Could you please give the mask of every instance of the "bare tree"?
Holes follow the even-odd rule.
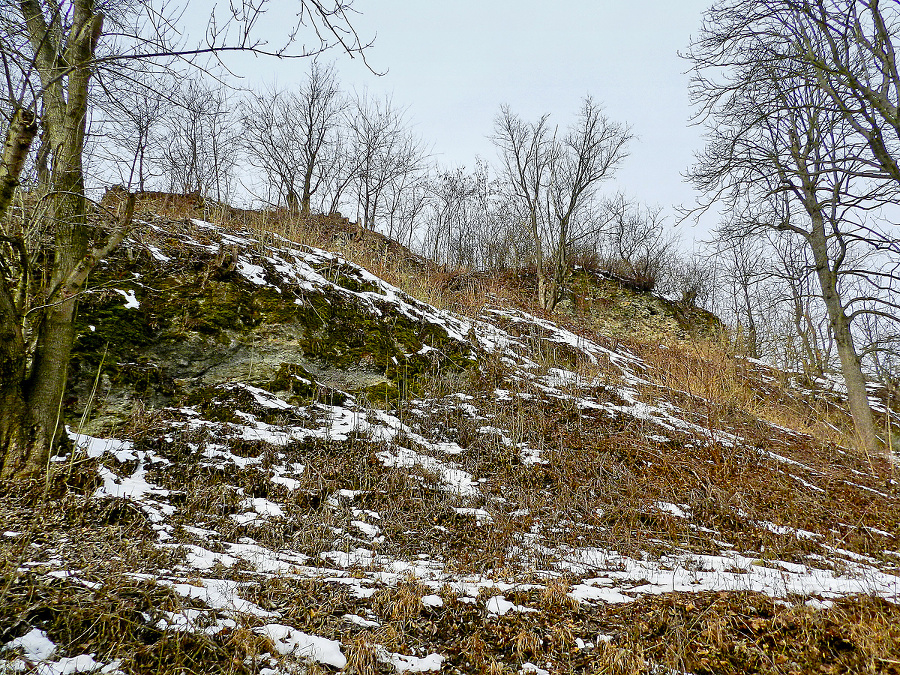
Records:
[[[337,213],[342,206],[347,206],[347,194],[355,180],[358,168],[357,159],[353,151],[351,130],[347,126],[344,119],[335,130],[327,153],[321,154],[318,158],[322,180],[320,191],[319,203],[323,213]]]
[[[774,282],[767,285],[773,294],[772,300],[786,307],[787,330],[793,329],[793,340],[781,340],[791,345],[791,352],[784,355],[784,362],[788,367],[801,370],[808,379],[819,378],[832,369],[835,345],[828,319],[828,314],[822,303],[810,250],[803,239],[783,236],[769,238],[767,252],[770,257],[769,271]]]
[[[520,202],[533,243],[534,261],[537,272],[539,301],[546,307],[549,285],[545,268],[545,224],[543,216],[543,207],[550,165],[557,150],[555,139],[549,124],[549,115],[544,115],[535,123],[528,123],[513,113],[509,106],[503,105],[495,121],[493,139],[500,152],[505,177],[512,193]]]
[[[167,141],[162,151],[161,162],[163,173],[168,178],[168,189],[173,192],[196,193],[222,202],[230,195],[233,171],[237,160],[238,140],[237,124],[225,86],[210,85],[200,80],[189,79],[184,81],[174,97],[174,105],[170,106],[164,119]]]
[[[684,307],[708,307],[711,303],[716,281],[716,270],[714,265],[707,257],[695,253],[689,256],[674,256],[669,265],[667,284],[669,291],[678,295],[678,302]]]
[[[609,270],[645,291],[653,290],[659,281],[669,272],[674,259],[674,249],[677,242],[674,234],[666,230],[662,208],[644,206],[629,200],[622,194],[608,200],[604,205],[606,235],[602,241],[607,249],[604,262]]]
[[[38,474],[46,467],[51,449],[63,433],[61,405],[74,335],[75,306],[93,268],[127,236],[131,209],[126,207],[117,225],[101,229],[88,224],[83,157],[92,104],[91,81],[97,69],[136,60],[189,60],[241,50],[286,57],[316,54],[335,44],[358,54],[365,48],[347,19],[350,0],[327,3],[302,0],[296,4],[298,24],[281,46],[268,45],[256,36],[255,30],[262,10],[257,2],[231,2],[228,21],[211,21],[202,41],[193,45],[172,43],[179,32],[174,21],[182,8],[165,3],[96,3],[92,0],[70,0],[60,3],[43,0],[1,1],[0,6],[0,40],[4,64],[7,141],[0,168],[0,217],[4,216],[37,128],[34,120],[39,119],[43,142],[50,157],[40,237],[29,236],[20,223],[4,220],[0,243],[0,476],[4,480]],[[312,27],[316,38],[310,46],[295,43],[305,27]],[[41,284],[35,276],[38,260],[46,274]]]
[[[423,254],[440,263],[476,269],[495,270],[506,269],[516,264],[523,265],[528,262],[532,249],[530,234],[522,229],[523,221],[517,200],[504,189],[503,181],[493,176],[489,167],[482,159],[477,159],[474,167],[470,172],[464,167],[449,169],[437,169],[428,182],[429,197],[424,218]]]
[[[281,198],[290,209],[310,213],[312,198],[329,178],[327,170],[335,164],[328,156],[340,150],[336,140],[336,133],[347,103],[339,88],[333,66],[323,66],[314,61],[305,81],[297,92],[284,92],[273,87],[266,91],[252,95],[245,106],[242,122],[245,133],[245,150],[252,164],[261,169],[271,183],[278,186]]]
[[[88,164],[86,171],[94,174],[95,181],[113,182],[145,192],[162,174],[161,160],[165,136],[163,129],[166,115],[175,102],[173,93],[178,90],[175,79],[163,71],[133,68],[127,77],[118,77],[119,73],[99,72],[93,88],[94,102],[88,142],[91,146],[86,152]]]
[[[430,206],[425,235],[426,252],[434,261],[459,266],[474,266],[475,251],[477,244],[473,231],[476,219],[483,215],[477,212],[484,203],[479,204],[479,194],[486,186],[486,175],[476,171],[471,174],[465,171],[465,166],[452,169],[438,170],[429,185]]]
[[[868,150],[866,172],[875,169],[900,184],[900,74],[896,50],[900,20],[900,6],[895,2],[884,3],[879,0],[745,0],[738,3],[729,3],[717,9],[730,24],[733,41],[752,33],[770,35],[772,44],[780,40],[780,49],[770,51],[770,57],[778,58],[780,70],[794,72],[813,79],[827,98],[831,108],[839,114],[853,132],[863,139]]]
[[[411,247],[413,239],[420,224],[420,220],[425,211],[428,197],[427,175],[423,169],[400,174],[397,179],[388,184],[383,203],[383,228],[388,237]]]
[[[737,2],[723,14],[724,3],[715,7],[690,55],[695,64],[692,95],[706,119],[710,142],[689,175],[697,187],[713,198],[719,198],[733,212],[740,214],[742,234],[758,230],[768,230],[801,239],[808,247],[836,346],[859,445],[871,452],[877,447],[876,431],[851,323],[858,313],[851,307],[856,300],[849,294],[846,279],[858,273],[848,264],[868,242],[865,236],[868,213],[892,197],[884,181],[871,180],[870,163],[862,142],[842,112],[835,107],[819,85],[814,68],[779,58],[786,51],[806,49],[803,43],[792,42],[789,34],[747,30],[739,41],[734,36],[746,23],[747,2]],[[897,305],[883,295],[878,300],[889,308]],[[768,13],[759,18],[765,23]]]
[[[493,139],[500,152],[504,174],[512,191],[520,201],[533,237],[539,300],[546,311],[552,311],[562,296],[573,243],[590,232],[589,219],[582,218],[600,184],[610,176],[627,155],[626,147],[631,138],[630,129],[607,119],[598,103],[586,96],[575,120],[563,135],[550,127],[549,116],[545,115],[535,123],[525,122],[504,105],[495,120]]]
[[[734,326],[739,340],[746,352],[753,358],[760,358],[762,354],[763,331],[773,318],[766,303],[762,301],[759,289],[771,275],[764,246],[759,237],[743,237],[719,242],[712,257],[717,261],[717,278],[720,289],[720,316]]]
[[[396,108],[389,96],[378,100],[364,93],[355,97],[345,117],[348,130],[348,142],[351,155],[351,180],[349,186],[355,196],[358,217],[365,227],[375,229],[377,221],[385,215],[391,190],[401,186],[415,184],[410,178],[424,171],[426,154],[422,141],[409,129],[403,110]]]
[[[825,374],[832,364],[834,342],[831,336],[808,247],[804,239],[781,232],[726,223],[719,231],[711,257],[715,260],[718,292],[716,312],[734,331],[737,342],[750,357],[763,359],[787,371],[802,371],[807,378],[814,379]]]

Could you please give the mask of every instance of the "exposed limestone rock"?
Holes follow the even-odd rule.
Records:
[[[610,275],[582,270],[574,273],[569,292],[557,308],[560,312],[589,314],[594,326],[611,337],[635,336],[645,340],[664,340],[674,338],[684,340],[700,337],[715,337],[723,328],[721,321],[714,315],[703,309],[657,296],[651,293],[632,288],[626,283]]]
[[[150,407],[177,406],[209,387],[236,382],[262,387],[294,401],[332,400],[359,393],[384,402],[418,389],[430,373],[460,371],[474,363],[469,344],[436,312],[338,256],[284,242],[282,247],[265,247],[251,238],[225,234],[196,220],[177,233],[148,225],[144,250],[124,248],[97,272],[80,308],[68,403],[77,413],[87,405],[96,381],[88,432],[102,433],[124,424],[137,404]]]

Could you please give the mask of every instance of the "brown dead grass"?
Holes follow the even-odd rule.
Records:
[[[900,533],[892,502],[848,488],[839,478],[815,477],[829,492],[824,496],[799,490],[796,482],[750,447],[710,455],[710,447],[676,438],[666,442],[649,440],[653,429],[626,418],[591,417],[565,401],[543,399],[492,402],[487,398],[473,399],[485,415],[508,406],[507,414],[527,418],[519,439],[530,444],[542,443],[548,465],[524,466],[502,443],[482,442],[466,416],[427,406],[435,415],[422,418],[424,434],[461,441],[466,453],[458,461],[477,478],[487,478],[483,491],[507,498],[506,505],[465,502],[441,489],[438,477],[422,470],[386,470],[372,455],[382,447],[362,437],[339,443],[312,442],[280,448],[279,462],[305,464],[300,487],[290,493],[270,483],[256,467],[152,468],[148,480],[185,492],[173,521],[215,527],[232,542],[249,535],[270,549],[289,548],[315,556],[336,546],[355,546],[335,535],[332,527],[351,532],[352,507],[378,511],[387,541],[375,550],[405,560],[427,553],[452,571],[521,579],[529,569],[552,569],[552,559],[511,560],[504,557],[537,523],[543,545],[611,546],[624,553],[666,553],[668,543],[699,552],[717,550],[682,520],[652,508],[656,500],[684,503],[701,523],[765,557],[799,561],[812,550],[808,541],[754,527],[750,519],[764,519],[825,533],[843,523],[869,524]],[[241,594],[298,630],[342,641],[354,673],[388,673],[373,655],[374,643],[404,654],[442,653],[449,673],[517,672],[527,660],[555,673],[651,673],[657,664],[696,673],[787,673],[854,672],[897,673],[900,616],[895,605],[869,598],[847,599],[824,611],[751,594],[719,593],[644,597],[628,605],[580,604],[570,599],[568,578],[540,579],[544,588],[503,593],[511,601],[541,611],[490,616],[483,604],[499,591],[485,589],[471,605],[443,591],[444,607],[424,608],[420,599],[429,590],[412,576],[363,598],[328,580],[246,577],[244,569],[205,571],[254,581]],[[61,549],[67,568],[97,570],[90,580],[105,583],[101,595],[70,582],[40,580],[40,572],[16,575],[17,562],[3,570],[15,577],[4,596],[0,630],[18,631],[16,622],[36,605],[52,638],[74,654],[90,648],[107,657],[128,653],[127,672],[252,672],[257,659],[272,649],[247,626],[215,637],[191,637],[152,628],[161,611],[178,611],[186,602],[165,588],[123,581],[125,569],[173,568],[177,560],[160,560],[154,546],[134,547],[134,540],[151,539],[138,512],[134,525],[126,511],[103,524],[84,513],[77,545]],[[228,485],[283,503],[290,517],[258,528],[225,528],[237,500]],[[148,438],[137,442],[183,467],[189,467],[203,438],[185,433],[177,442],[159,443],[159,419]],[[94,485],[85,478],[97,468],[79,464],[68,490],[52,489],[46,513],[64,513],[63,499],[87,504]],[[844,529],[839,546],[872,554],[887,544]],[[496,522],[482,529],[453,506],[488,507]],[[233,439],[230,448],[241,456],[265,458],[271,449]],[[42,537],[71,537],[72,523],[42,520]],[[373,616],[382,624],[375,631],[348,626],[345,613]],[[343,508],[324,506],[340,489],[364,490]],[[113,546],[133,558],[115,568],[103,568]],[[133,626],[123,626],[109,607],[134,607]],[[6,506],[29,532],[28,504]],[[0,541],[5,554],[15,555],[25,541]],[[838,455],[825,455],[820,464],[842,461]],[[739,507],[749,518],[736,517]],[[597,635],[613,636],[608,644]]]
[[[523,296],[520,288],[509,277],[450,268],[436,264],[383,235],[364,228],[339,214],[325,215],[316,214],[304,215],[282,210],[253,211],[234,209],[221,209],[207,214],[212,221],[228,227],[252,232],[265,245],[282,245],[285,240],[338,253],[412,296],[437,308],[454,311],[470,317],[476,316],[489,304],[519,304],[530,299],[529,295]]]
[[[745,593],[703,593],[688,599],[672,595],[643,599],[614,610],[609,618],[622,626],[616,633],[616,642],[623,646],[633,645],[655,661],[687,672],[733,674],[755,673],[778,674],[803,673],[900,673],[900,609],[894,604],[864,596],[837,601],[829,609],[813,609],[802,604],[780,604],[761,596]]]
[[[784,374],[776,370],[747,361],[734,353],[726,342],[699,339],[689,342],[673,342],[664,346],[643,344],[634,345],[634,349],[650,367],[648,375],[655,384],[672,392],[704,414],[707,424],[714,430],[732,424],[751,423],[760,420],[809,436],[818,444],[834,444],[852,448],[852,430],[849,415],[836,401],[821,397],[809,400],[790,387]]]

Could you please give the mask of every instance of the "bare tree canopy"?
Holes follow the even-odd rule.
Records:
[[[610,177],[627,156],[627,146],[632,137],[630,129],[607,118],[598,103],[586,96],[574,121],[564,133],[550,126],[548,114],[533,123],[525,122],[504,105],[495,120],[493,140],[499,151],[505,180],[521,205],[534,243],[535,264],[537,270],[539,300],[546,310],[551,311],[561,299],[573,244],[597,226],[589,208],[601,183]]]
[[[355,198],[359,220],[367,227],[374,229],[377,218],[392,210],[392,198],[398,194],[398,189],[414,180],[425,168],[426,151],[422,141],[412,132],[406,119],[405,110],[397,107],[389,96],[377,99],[364,92],[355,96],[346,113],[347,141],[353,169],[351,173],[352,179],[349,186]]]
[[[277,188],[280,198],[289,208],[309,214],[312,199],[331,178],[329,169],[335,166],[333,155],[345,149],[340,147],[338,129],[348,102],[339,88],[333,67],[314,62],[305,81],[296,92],[278,90],[274,87],[252,95],[244,107],[242,122],[245,131],[244,146],[250,161],[262,170],[271,184]]]

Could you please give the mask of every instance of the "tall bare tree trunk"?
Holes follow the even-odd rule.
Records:
[[[810,212],[812,219],[812,229],[809,241],[813,255],[818,278],[841,365],[841,369],[847,391],[849,407],[858,442],[863,450],[872,453],[878,452],[878,443],[874,418],[869,404],[865,379],[854,343],[850,327],[850,322],[843,307],[837,286],[837,276],[831,268],[824,227],[824,221],[820,212]]]
[[[311,211],[311,191],[313,171],[315,167],[314,161],[311,161],[307,166],[304,172],[304,176],[303,189],[300,207],[302,215],[309,215]]]
[[[18,472],[23,466],[27,457],[26,448],[30,446],[34,430],[23,389],[25,377],[26,355],[25,341],[14,297],[9,292],[9,288],[5,284],[0,290],[0,477],[5,478]],[[26,159],[37,131],[34,112],[19,109],[16,113],[8,131],[0,169],[0,218],[4,217],[13,196]],[[19,246],[24,247],[24,242],[18,242]]]
[[[27,449],[33,445],[34,428],[23,389],[25,376],[26,354],[24,338],[12,298],[5,290],[0,293],[0,478],[5,479],[26,472],[26,465],[29,453]]]
[[[73,21],[65,44],[60,44],[45,20],[40,3],[35,0],[22,0],[20,5],[36,54],[35,63],[43,85],[43,131],[52,153],[47,230],[54,233],[52,271],[46,288],[35,300],[38,319],[34,324],[35,348],[28,366],[20,318],[20,308],[0,306],[0,333],[14,338],[3,346],[4,363],[0,371],[0,398],[3,404],[0,420],[1,478],[5,480],[38,474],[46,466],[51,450],[63,431],[60,413],[74,337],[76,298],[96,260],[88,256],[89,240],[86,221],[82,157],[86,130],[90,65],[102,27],[103,15],[95,12],[92,0],[74,0]]]
[[[7,134],[2,157],[0,161],[0,219],[4,216],[12,199],[31,146],[37,132],[37,124],[34,112],[20,108],[15,112]]]
[[[529,224],[535,249],[534,253],[538,296],[538,299],[544,309],[547,309],[547,296],[549,289],[548,279],[546,273],[542,242],[540,236],[538,217],[536,209],[532,206],[530,215]]]

